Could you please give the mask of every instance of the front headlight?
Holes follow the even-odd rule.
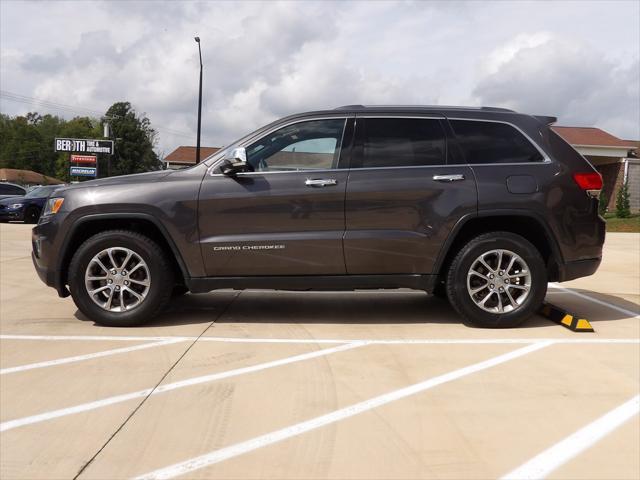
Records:
[[[11,209],[18,209],[22,207],[24,205],[21,203],[16,203],[14,204],[10,204],[8,208]]]
[[[48,199],[42,214],[42,216],[54,215],[59,211],[63,204],[65,198],[51,198]]]

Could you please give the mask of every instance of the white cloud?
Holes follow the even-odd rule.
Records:
[[[146,112],[159,132],[158,150],[167,153],[179,144],[195,143],[198,70],[197,48],[192,36],[202,37],[204,72],[203,144],[222,145],[276,118],[293,112],[356,103],[393,103],[492,104],[511,105],[525,112],[557,114],[565,122],[598,125],[624,137],[638,136],[637,91],[640,25],[640,5],[633,2],[587,2],[577,8],[574,2],[552,2],[543,9],[536,2],[351,2],[0,2],[2,90],[104,112],[113,101],[129,100],[141,112]],[[2,100],[0,110],[11,114],[24,113],[37,107]]]
[[[556,115],[562,124],[587,126],[596,125],[625,137],[640,138],[640,74],[638,61],[628,66],[616,64],[601,51],[583,43],[559,37],[548,37],[542,42],[531,42],[520,47],[491,73],[480,80],[474,92],[481,103],[509,107],[523,112]]]

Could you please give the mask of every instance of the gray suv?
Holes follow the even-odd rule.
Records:
[[[549,281],[565,281],[592,274],[600,264],[606,226],[597,209],[602,180],[592,166],[549,127],[556,118],[526,115],[500,108],[426,107],[371,107],[356,105],[289,116],[255,131],[193,167],[178,171],[162,171],[89,181],[56,191],[33,231],[33,261],[41,279],[64,297],[70,294],[81,311],[96,322],[114,326],[136,326],[154,317],[175,295],[227,288],[239,289],[334,290],[408,288],[422,290],[446,299],[466,320],[483,327],[514,327],[530,317],[542,304]]]

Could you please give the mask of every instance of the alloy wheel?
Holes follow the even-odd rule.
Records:
[[[101,251],[92,258],[87,267],[85,274],[85,284],[87,292],[94,303],[103,309],[112,312],[122,312],[129,311],[139,306],[146,298],[151,285],[150,269],[140,255],[133,250],[123,247],[113,247]]]
[[[527,263],[518,255],[511,251],[503,249],[498,249],[485,252],[475,259],[470,268],[467,275],[467,291],[473,302],[480,308],[488,312],[501,314],[511,312],[520,308],[529,295],[531,287],[531,274]]]

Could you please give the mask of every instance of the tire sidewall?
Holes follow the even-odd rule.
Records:
[[[158,249],[146,238],[124,232],[107,232],[90,238],[80,247],[74,256],[70,265],[68,282],[71,294],[77,306],[84,315],[98,323],[110,326],[134,326],[142,324],[154,316],[158,309],[158,305],[164,303],[164,298],[172,287],[172,282],[164,259],[158,255]],[[94,303],[87,291],[85,284],[85,274],[88,264],[95,255],[101,251],[112,247],[122,247],[130,249],[139,255],[147,265],[151,281],[149,291],[143,302],[132,310],[124,312],[109,312]]]
[[[492,238],[488,236],[469,243],[462,251],[458,262],[453,266],[453,284],[450,289],[457,309],[474,324],[485,327],[496,328],[505,328],[517,326],[534,314],[541,304],[546,294],[547,284],[547,271],[543,260],[539,252],[532,244],[522,237],[512,234],[505,233]],[[520,256],[527,264],[531,273],[531,288],[528,296],[520,307],[514,311],[501,314],[497,314],[485,311],[476,305],[469,295],[467,288],[467,275],[472,265],[479,256],[489,251],[499,249],[509,250]]]

